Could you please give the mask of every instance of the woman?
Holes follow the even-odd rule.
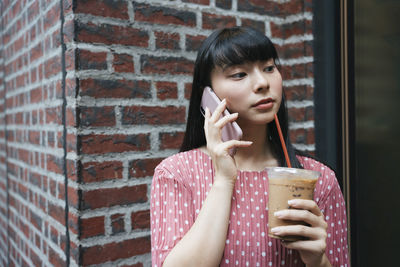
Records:
[[[285,102],[282,86],[282,78],[277,67],[278,58],[275,48],[269,39],[261,33],[251,28],[236,27],[217,30],[206,39],[199,50],[195,65],[187,126],[181,152],[164,160],[156,168],[152,185],[151,206],[152,266],[325,266],[348,266],[346,216],[344,201],[334,173],[327,167],[313,159],[297,154],[290,143]],[[292,167],[310,169],[320,171],[322,175],[317,184],[313,200],[294,200],[290,205],[293,209],[283,210],[275,214],[278,218],[306,222],[308,226],[300,225],[271,228],[275,235],[303,235],[304,240],[293,242],[283,242],[268,236],[268,178],[265,167],[286,166],[274,120],[277,112],[288,149]],[[200,111],[201,97],[205,86],[210,86],[223,101],[212,114],[207,109],[204,118]],[[221,141],[221,130],[224,124],[237,121],[243,132],[242,140]],[[231,112],[230,116],[219,118],[225,107]],[[233,147],[237,152],[231,157],[229,151]]]

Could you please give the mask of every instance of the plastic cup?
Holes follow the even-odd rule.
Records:
[[[289,209],[288,200],[293,199],[305,199],[312,200],[316,183],[321,174],[316,171],[302,169],[278,167],[274,167],[270,168],[267,168],[269,183],[268,220],[268,235],[271,237],[281,239],[288,241],[294,241],[302,239],[298,236],[277,236],[271,233],[270,229],[278,226],[297,225],[301,224],[306,226],[306,223],[301,221],[282,220],[274,216],[274,212],[285,209]]]

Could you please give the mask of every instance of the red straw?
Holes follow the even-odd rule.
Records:
[[[279,122],[277,115],[276,113],[275,116],[275,121],[278,131],[282,147],[285,156],[286,162],[288,167],[291,168],[291,164],[289,158],[287,150],[283,136]]]

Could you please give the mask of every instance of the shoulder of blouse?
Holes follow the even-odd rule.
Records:
[[[331,176],[332,175],[336,177],[335,171],[332,168],[325,164],[311,157],[301,155],[301,156],[298,155],[297,157],[300,163],[304,168],[305,169],[318,171],[322,173],[329,172]]]
[[[184,182],[186,181],[185,177],[187,176],[188,171],[197,159],[202,156],[199,151],[195,150],[189,150],[191,151],[180,152],[170,156],[161,161],[155,168],[154,173],[153,180],[158,179],[174,179],[178,182]]]

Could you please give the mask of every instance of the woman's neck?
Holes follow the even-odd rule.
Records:
[[[267,125],[256,125],[248,125],[242,126],[243,131],[243,135],[242,140],[247,141],[252,141],[253,143],[250,147],[238,148],[236,153],[235,158],[237,165],[240,170],[262,170],[266,167],[275,166],[279,165],[277,159],[273,156],[272,149],[267,137]]]

